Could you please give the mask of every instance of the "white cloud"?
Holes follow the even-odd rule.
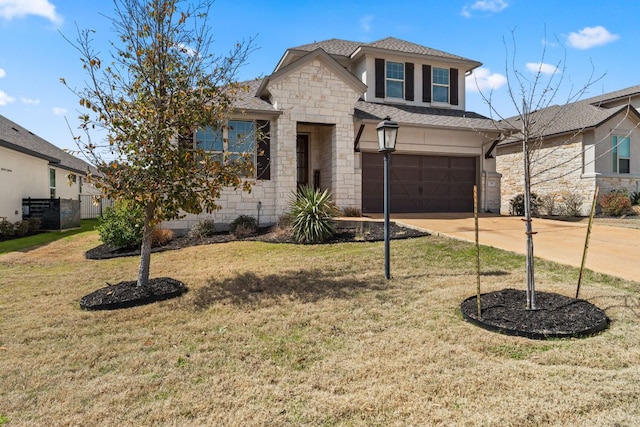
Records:
[[[487,68],[482,68],[482,67],[474,70],[472,74],[466,77],[466,89],[475,92],[499,89],[507,83],[507,79],[505,76],[498,73],[493,73]]]
[[[0,17],[6,20],[10,20],[16,18],[21,18],[30,15],[34,15],[46,18],[53,23],[57,25],[62,24],[62,16],[57,13],[53,4],[48,0],[0,0]]]
[[[362,17],[359,22],[361,29],[365,32],[370,32],[371,30],[372,24],[374,17],[373,15],[369,15]]]
[[[23,104],[32,105],[36,105],[40,104],[40,100],[38,99],[34,99],[23,97],[21,97],[21,101]]]
[[[66,114],[68,110],[66,108],[58,107],[54,107],[52,110],[55,115],[59,115],[62,116]]]
[[[462,11],[462,15],[467,18],[471,17],[471,12],[474,11],[487,12],[496,13],[500,12],[508,7],[510,5],[504,0],[476,0],[473,4],[464,6]]]
[[[2,78],[6,76],[6,73],[4,69],[0,68],[0,78]]]
[[[4,91],[0,90],[0,106],[5,106],[15,101],[15,98],[11,97],[6,93]]]
[[[619,35],[610,33],[607,29],[601,26],[594,27],[586,27],[578,32],[571,32],[568,37],[568,45],[577,49],[589,49],[593,47],[604,45],[618,39]]]
[[[543,63],[527,63],[526,68],[530,71],[534,73],[539,73],[543,74],[550,75],[554,74],[558,72],[558,68],[554,65]]]

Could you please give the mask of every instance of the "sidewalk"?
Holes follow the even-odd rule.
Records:
[[[640,230],[607,226],[593,225],[586,264],[587,269],[630,280],[640,282]],[[536,257],[580,268],[587,229],[588,221],[570,222],[535,218],[532,223],[534,234],[534,252]],[[399,224],[415,227],[436,235],[442,235],[472,242],[474,241],[474,219],[472,214],[446,213],[448,214],[392,214],[391,219]],[[517,217],[482,214],[479,219],[479,236],[480,244],[523,254],[526,250],[525,227],[521,217]]]

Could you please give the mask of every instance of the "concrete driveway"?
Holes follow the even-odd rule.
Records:
[[[593,225],[586,265],[587,269],[634,281],[640,281],[640,230],[617,227]],[[579,267],[581,263],[588,223],[587,219],[577,222],[569,222],[535,218],[532,223],[534,234],[534,252],[537,257],[572,266]],[[523,254],[526,250],[525,227],[521,217],[516,217],[482,214],[479,220],[479,236],[480,244]],[[472,214],[449,214],[394,214],[390,217],[395,222],[427,231],[432,234],[445,236],[474,242],[474,219]]]

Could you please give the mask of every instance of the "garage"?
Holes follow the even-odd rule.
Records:
[[[473,212],[473,187],[476,183],[477,173],[477,157],[469,157],[412,155],[393,153],[390,158],[390,209],[392,213],[464,212]],[[384,190],[383,161],[384,157],[382,153],[362,153],[362,213],[383,213],[383,198]]]

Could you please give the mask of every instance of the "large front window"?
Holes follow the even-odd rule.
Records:
[[[404,63],[399,63],[387,61],[386,64],[386,96],[394,98],[404,98]]]
[[[222,161],[225,157],[230,160],[235,160],[239,158],[244,154],[249,153],[252,161],[255,163],[255,133],[253,121],[247,121],[231,120],[221,129],[207,127],[196,132],[196,147],[204,150],[210,153],[217,160]]]
[[[436,102],[449,103],[449,70],[442,68],[433,68],[432,80],[433,84],[433,101]]]
[[[614,136],[612,138],[612,172],[617,173],[630,173],[630,137]]]

